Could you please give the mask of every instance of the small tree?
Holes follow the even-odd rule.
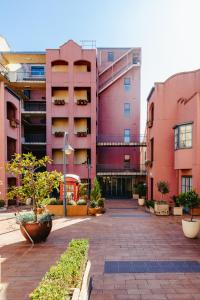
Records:
[[[198,194],[193,190],[183,193],[181,193],[178,197],[178,198],[180,205],[181,205],[189,209],[190,209],[191,214],[191,218],[190,220],[192,223],[193,219],[193,209],[198,207],[200,204],[200,200]]]
[[[96,207],[98,205],[98,201],[100,200],[102,196],[101,197],[101,192],[100,185],[97,179],[98,178],[95,178],[94,183],[93,190],[92,188],[91,195],[91,203],[92,201],[95,205],[96,203]]]
[[[85,183],[81,183],[79,186],[79,189],[78,193],[80,198],[83,199],[87,200],[87,185],[89,185]]]
[[[31,198],[33,203],[33,210],[35,214],[35,221],[37,221],[37,208],[41,204],[43,200],[49,196],[53,189],[59,189],[59,185],[62,179],[62,174],[55,171],[50,172],[46,171],[42,172],[41,169],[45,167],[52,162],[50,158],[46,156],[38,160],[31,152],[27,154],[15,154],[11,162],[8,163],[6,167],[8,173],[13,175],[19,178],[19,185],[11,187],[7,195],[8,199],[12,199],[15,197],[23,202],[24,202],[29,198]]]
[[[136,189],[137,195],[138,193],[140,198],[145,197],[146,197],[146,190],[147,192],[146,184],[144,183],[139,183],[136,185]]]
[[[163,181],[159,181],[157,184],[158,191],[160,192],[162,196],[162,201],[164,196],[164,195],[169,193],[169,184],[167,182]]]

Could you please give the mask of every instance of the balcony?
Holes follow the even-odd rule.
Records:
[[[46,102],[42,101],[44,102],[34,101],[28,101],[24,102],[22,113],[27,113],[25,112],[32,113],[45,113],[46,111]]]
[[[45,81],[45,72],[37,73],[39,74],[34,74],[33,72],[29,71],[19,71],[17,72],[9,72],[9,78],[11,82],[16,82],[33,81]]]
[[[120,164],[116,165],[112,164],[97,164],[97,175],[118,175],[146,175],[146,169],[144,164],[129,165],[125,164]]]
[[[45,144],[46,142],[46,134],[44,133],[28,133],[30,134],[25,134],[24,138],[24,142],[23,139],[22,137],[22,143],[25,144]]]
[[[144,142],[144,136],[142,135],[132,135],[128,136],[118,135],[98,135],[97,140],[97,145],[100,146],[118,146],[116,147],[123,146],[137,146],[146,147],[146,142]]]

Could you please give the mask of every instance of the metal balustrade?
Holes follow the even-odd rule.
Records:
[[[116,165],[112,164],[97,164],[96,169],[97,167],[97,172],[129,172],[144,173],[146,172],[146,168],[144,164],[132,164],[134,165],[120,164]]]
[[[30,134],[25,134],[25,143],[45,143],[46,141],[46,134],[42,133],[28,133]]]
[[[97,138],[97,142],[102,143],[128,143],[145,143],[145,135],[132,135],[128,136],[120,135],[98,135]]]
[[[36,101],[32,102],[28,101],[30,102],[26,101],[28,102],[24,102],[24,111],[29,111],[27,112],[34,111],[46,111],[46,103],[44,102],[40,102]]]

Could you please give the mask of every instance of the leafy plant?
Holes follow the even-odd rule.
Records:
[[[98,200],[97,205],[99,207],[104,208],[104,198],[102,198]]]
[[[8,199],[16,198],[25,203],[28,198],[31,198],[33,203],[33,209],[35,216],[35,221],[37,221],[37,207],[41,206],[42,201],[46,198],[48,198],[53,189],[59,190],[59,185],[62,179],[62,175],[56,171],[41,171],[42,168],[46,168],[47,164],[51,164],[52,160],[47,156],[40,159],[38,159],[31,153],[26,154],[15,154],[12,160],[7,164],[6,168],[8,173],[13,175],[19,178],[20,182],[18,186],[11,187],[7,195]]]
[[[85,183],[81,183],[79,186],[79,190],[78,195],[79,193],[79,198],[87,200],[87,195],[88,197],[87,192],[87,186],[89,186]]]
[[[159,181],[158,183],[157,181],[157,186],[158,190],[161,194],[162,196],[162,200],[164,195],[169,193],[169,184],[167,182],[163,181]]]
[[[177,196],[173,195],[172,198],[172,199],[174,203],[175,207],[180,207],[181,205],[181,204],[179,196]]]
[[[77,205],[87,205],[87,201],[84,199],[80,199],[77,201]]]
[[[191,213],[191,218],[190,220],[192,223],[193,219],[193,209],[198,207],[200,204],[200,199],[197,193],[193,190],[183,193],[181,193],[178,197],[180,205],[185,207],[189,209],[190,209]]]
[[[67,203],[67,205],[69,205],[73,206],[77,205],[76,201],[72,200],[69,200]]]
[[[67,300],[71,299],[71,289],[77,288],[81,288],[82,279],[86,264],[88,256],[88,249],[89,245],[88,240],[72,240],[69,245],[67,251],[63,254],[59,260],[56,265],[52,266],[48,272],[47,272],[37,288],[30,294],[30,300],[41,300],[43,299],[48,300]]]
[[[154,207],[155,201],[153,200],[145,200],[145,206],[148,208],[152,207],[153,209]]]
[[[16,219],[17,223],[23,223],[21,224],[27,223],[31,223],[35,222],[35,215],[33,211],[29,211],[31,212],[21,212],[16,215]],[[45,214],[39,214],[37,218],[37,220],[39,223],[43,223],[48,222],[52,220],[52,215],[47,213],[43,213]]]
[[[94,202],[92,205],[94,205],[95,202],[96,207],[95,205],[96,208],[98,206],[98,202],[101,198],[102,197],[101,194],[101,190],[100,185],[97,179],[98,178],[95,178],[93,188],[91,192],[91,202]],[[92,208],[91,204],[90,202],[90,208],[91,206]]]
[[[54,198],[47,198],[41,201],[41,206],[43,207],[47,205],[58,205],[62,204],[58,199]]]
[[[0,208],[5,206],[5,201],[4,200],[0,200]]]
[[[92,208],[96,208],[97,206],[97,202],[95,201],[90,201],[90,207]]]
[[[146,184],[144,183],[138,183],[136,186],[136,193],[140,195],[139,196],[140,198],[145,197],[146,197],[147,187],[146,189]]]

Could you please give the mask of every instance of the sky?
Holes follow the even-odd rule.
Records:
[[[79,43],[82,40],[96,40],[97,47],[142,47],[141,90],[141,133],[144,132],[146,121],[146,99],[154,83],[164,81],[170,76],[177,72],[188,71],[200,68],[200,23],[199,19],[200,5],[200,0],[71,0],[28,0],[7,0],[1,2],[0,34],[6,38],[10,46],[12,51],[43,51],[48,48],[57,48],[69,39],[72,39]]]

